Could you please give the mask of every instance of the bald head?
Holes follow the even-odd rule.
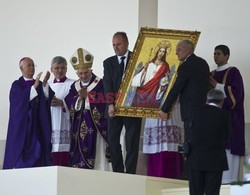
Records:
[[[32,60],[33,61],[31,58],[27,57],[23,57],[19,62],[19,66],[21,66],[25,60]]]
[[[33,76],[35,72],[35,67],[34,63],[32,59],[28,57],[24,57],[26,58],[22,58],[19,63],[20,69],[22,73],[22,75],[26,78],[33,78]]]

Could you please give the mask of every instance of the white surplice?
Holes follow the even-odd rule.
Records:
[[[177,152],[178,150],[178,145],[180,145],[183,141],[183,122],[181,121],[180,110],[180,105],[178,101],[174,107],[171,118],[166,121],[160,120],[162,119],[148,118],[146,120],[144,129],[143,152],[143,153],[152,154],[158,153],[166,151]]]
[[[70,148],[70,114],[68,109],[64,101],[64,99],[68,93],[72,84],[73,84],[74,80],[70,79],[67,78],[64,82],[53,83],[49,83],[49,84],[51,88],[55,93],[55,97],[59,99],[63,100],[63,106],[51,106],[51,112],[52,132],[51,140],[52,144],[52,152],[69,152]]]

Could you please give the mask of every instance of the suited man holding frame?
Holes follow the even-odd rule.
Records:
[[[209,89],[209,67],[206,61],[200,57],[196,56],[194,53],[194,46],[192,42],[188,40],[182,40],[177,44],[176,49],[176,54],[179,60],[182,62],[178,68],[177,72],[177,76],[176,80],[165,101],[161,109],[160,116],[162,120],[168,119],[168,113],[172,108],[179,95],[180,104],[181,108],[181,117],[184,124],[184,129],[186,130],[188,126],[193,113],[198,108],[206,103],[206,96]]]
[[[186,133],[189,126],[190,121],[195,110],[206,103],[206,96],[209,89],[209,67],[206,61],[200,57],[196,56],[194,53],[194,45],[191,41],[187,40],[182,40],[177,43],[176,49],[176,54],[181,63],[177,71],[177,76],[176,80],[165,101],[159,113],[161,120],[168,120],[168,113],[172,108],[178,97],[179,97],[182,121],[184,122],[184,143],[187,139]],[[188,179],[188,175],[186,169],[186,162],[184,161],[183,173],[180,179]]]
[[[190,145],[190,153],[187,160],[189,172],[189,181],[190,195],[204,195],[204,191],[206,195],[219,195],[222,178],[222,174],[224,170],[228,170],[228,166],[225,148],[230,132],[231,127],[230,118],[230,114],[227,110],[221,109],[224,99],[224,95],[222,91],[215,89],[209,91],[207,98],[207,104],[195,111],[188,134],[188,138]]]
[[[141,118],[125,117],[119,116],[115,116],[116,111],[114,105],[115,101],[115,97],[118,91],[127,65],[130,57],[131,53],[128,49],[129,42],[127,36],[125,32],[116,32],[113,36],[112,42],[114,51],[116,55],[112,56],[103,61],[104,69],[104,75],[103,79],[105,95],[107,108],[105,114],[108,119],[108,137],[111,157],[112,167],[114,172],[123,172],[135,174],[136,170],[138,156],[139,144],[140,133],[141,127]],[[126,130],[125,135],[126,151],[125,170],[124,167],[123,160],[120,142],[120,137],[123,125],[124,125]]]

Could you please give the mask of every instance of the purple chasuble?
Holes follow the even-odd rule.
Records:
[[[29,101],[31,87],[34,83],[34,81],[25,81],[22,76],[18,80],[14,81],[11,87],[9,98],[10,102],[10,109],[8,129],[6,144],[4,163],[3,167],[4,169],[19,168],[24,168],[38,166],[45,166],[50,165],[51,141],[50,105],[51,100],[55,93],[50,89],[49,93],[49,97],[46,101],[43,90],[42,83],[41,81],[39,85],[36,90],[38,94],[33,100]]]
[[[215,71],[211,72],[211,73],[213,77],[217,82],[225,85],[224,89],[226,96],[225,100],[224,98],[224,103],[222,108],[226,110],[229,110],[231,114],[231,119],[232,131],[230,137],[226,146],[226,149],[230,149],[231,153],[232,154],[242,156],[246,155],[245,154],[245,130],[244,107],[244,89],[242,77],[239,71],[236,67],[229,67],[228,69],[221,71]]]
[[[75,167],[90,169],[94,168],[96,148],[96,139],[97,133],[100,133],[105,142],[107,147],[107,122],[104,117],[105,103],[103,93],[104,95],[103,83],[102,79],[99,81],[95,79],[97,78],[93,73],[88,87],[93,83],[97,85],[89,92],[88,90],[88,96],[90,100],[90,110],[85,109],[85,99],[83,100],[81,109],[78,111],[75,110],[75,106],[78,96],[79,98],[78,92],[75,86],[75,83],[80,81],[79,80],[73,83],[69,92],[65,99],[67,105],[70,110],[72,125],[72,137],[70,151],[70,166]]]

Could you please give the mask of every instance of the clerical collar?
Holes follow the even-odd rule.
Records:
[[[93,74],[88,82],[85,82],[81,81],[81,85],[85,87],[86,86],[88,86],[93,76]]]
[[[208,105],[219,107],[217,104],[213,103],[208,103]]]
[[[124,62],[124,64],[126,64],[128,57],[129,51],[127,51],[124,55],[120,56],[116,56],[118,57],[119,65],[121,62],[121,57],[125,57]]]
[[[33,81],[35,79],[31,78],[27,78],[23,76],[24,80],[27,81]]]
[[[231,66],[228,64],[227,64],[217,67],[216,71],[219,72],[219,71],[223,71],[229,68]]]
[[[54,82],[52,83],[60,83],[64,82],[67,78],[65,75],[63,78],[59,79],[54,79]]]

